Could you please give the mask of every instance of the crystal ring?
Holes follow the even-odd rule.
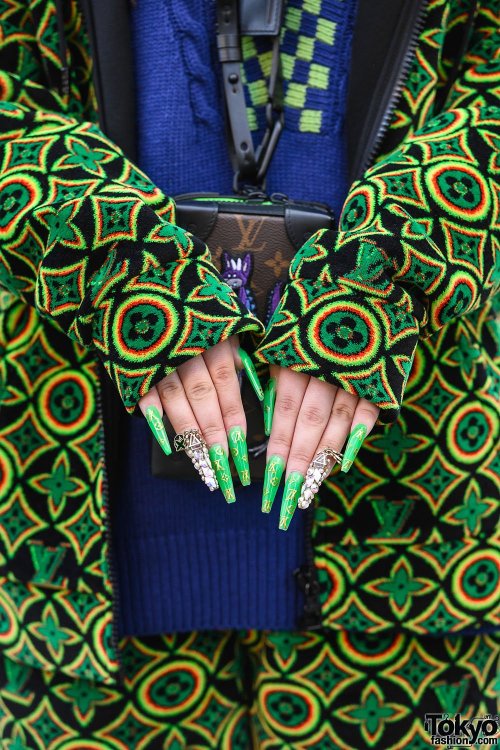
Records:
[[[197,428],[192,428],[176,435],[174,439],[174,447],[177,452],[185,451],[187,456],[189,457],[202,480],[211,491],[218,489],[218,483],[210,459],[207,445],[202,435]]]
[[[311,503],[314,497],[317,493],[321,484],[330,472],[331,468],[330,463],[332,459],[337,463],[341,463],[343,459],[343,454],[328,447],[317,453],[313,460],[309,466],[301,489],[301,493],[298,502],[298,507],[305,510]]]

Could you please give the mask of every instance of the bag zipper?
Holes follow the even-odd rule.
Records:
[[[377,102],[379,83],[372,99],[374,106],[370,107],[366,118],[368,133],[365,138],[363,131],[360,141],[365,143],[364,147],[358,152],[353,169],[354,179],[359,179],[372,164],[386,133],[412,62],[419,38],[424,26],[429,0],[421,0],[418,2],[408,3],[408,10],[405,5],[404,16],[405,26],[400,36],[401,43],[395,53],[391,56],[395,63],[389,70],[389,74],[385,79],[383,88]]]

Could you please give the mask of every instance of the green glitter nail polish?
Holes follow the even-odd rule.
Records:
[[[169,456],[172,452],[171,447],[160,412],[156,406],[149,406],[146,410],[145,416],[149,426],[155,438],[167,456]]]
[[[216,475],[219,486],[227,502],[232,503],[236,501],[231,473],[229,465],[228,457],[222,445],[216,444],[209,448],[209,454],[211,463]]]
[[[262,512],[266,513],[270,513],[285,467],[285,462],[281,456],[275,455],[269,458],[266,464],[266,469],[265,471],[262,504]]]
[[[243,486],[248,486],[251,482],[248,453],[248,450],[245,435],[241,427],[237,426],[230,429],[228,435],[228,441],[231,455],[233,459],[238,475]]]
[[[280,516],[279,529],[283,530],[287,530],[296,508],[301,489],[304,479],[304,475],[298,472],[292,472],[287,478],[283,494]]]

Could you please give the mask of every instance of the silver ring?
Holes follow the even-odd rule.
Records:
[[[186,429],[183,433],[176,434],[174,438],[174,447],[177,452],[191,450],[200,450],[204,445],[206,448],[206,442],[197,428]]]

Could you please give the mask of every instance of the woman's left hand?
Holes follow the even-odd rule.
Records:
[[[348,440],[342,461],[341,471],[348,471],[365,437],[372,429],[378,417],[379,408],[367,400],[348,393],[341,388],[301,373],[271,365],[270,370],[271,377],[265,395],[265,419],[267,431],[272,423],[267,451],[267,463],[262,508],[265,513],[270,511],[282,476],[286,467],[286,479],[280,515],[280,529],[286,530],[297,506],[307,507],[317,492],[321,482],[330,472],[335,462],[332,452],[341,452],[347,438]],[[328,463],[322,468],[323,459]]]

